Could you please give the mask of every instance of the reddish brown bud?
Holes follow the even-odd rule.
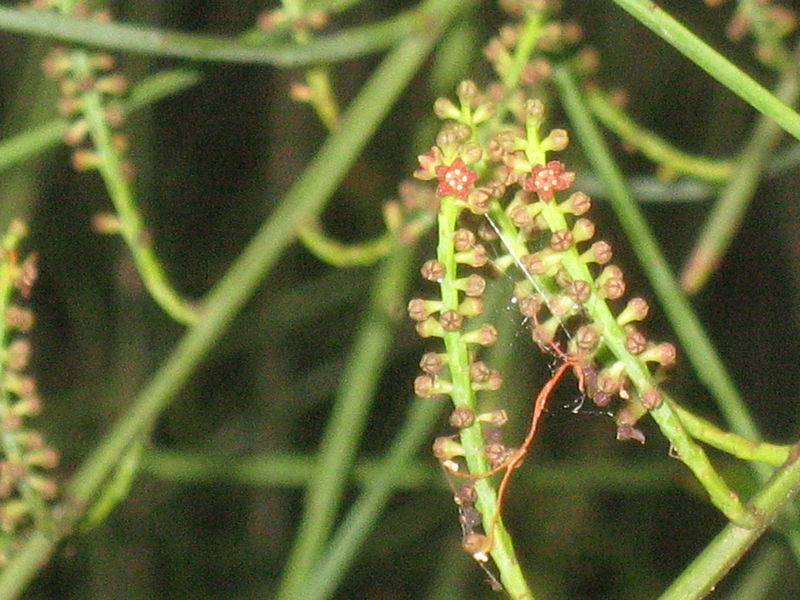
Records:
[[[498,409],[487,413],[483,413],[477,416],[479,421],[491,424],[493,427],[497,428],[501,427],[507,423],[508,418],[506,411],[502,409]]]
[[[641,353],[640,358],[647,362],[655,362],[665,367],[671,366],[675,363],[677,351],[674,345],[670,343],[663,343],[650,346],[645,351]]]
[[[490,378],[491,371],[487,364],[482,361],[476,361],[471,363],[469,369],[469,377],[472,382],[485,382]]]
[[[591,198],[585,193],[579,191],[571,194],[566,201],[560,204],[561,212],[570,213],[576,216],[581,216],[590,210],[591,206]]]
[[[656,408],[660,405],[662,401],[662,397],[660,391],[654,388],[649,390],[648,390],[641,394],[641,401],[643,406],[648,410],[652,410]]]
[[[626,328],[625,347],[632,354],[637,355],[643,352],[647,346],[647,340],[643,334],[631,326]]]
[[[476,330],[474,330],[462,335],[462,341],[469,343],[478,344],[482,346],[490,346],[497,341],[498,334],[497,329],[492,325],[486,324]]]
[[[474,233],[467,229],[461,228],[456,231],[453,236],[453,243],[454,249],[458,252],[466,251],[473,247],[476,243],[476,238]]]
[[[486,285],[485,279],[479,275],[473,274],[466,278],[456,281],[456,287],[463,290],[467,296],[474,297],[479,297],[484,293]]]
[[[448,310],[440,315],[440,322],[444,331],[456,331],[460,329],[463,324],[464,317],[458,312],[454,310]]]
[[[440,460],[444,460],[459,457],[464,455],[463,447],[451,436],[436,437],[432,447],[434,457]]]
[[[465,317],[469,318],[477,316],[483,313],[485,309],[485,304],[482,298],[476,297],[466,297],[459,306],[458,312]]]
[[[600,339],[600,335],[595,325],[584,325],[579,328],[576,333],[574,338],[578,348],[587,351],[591,351],[595,349]]]
[[[571,231],[567,229],[559,230],[553,233],[550,240],[550,248],[555,251],[559,252],[563,252],[569,249],[573,244],[573,236]]]
[[[430,375],[435,375],[440,372],[444,364],[443,355],[433,352],[426,352],[422,357],[419,364],[420,368],[426,373]]]
[[[462,540],[462,548],[476,560],[480,562],[487,562],[489,558],[487,553],[490,551],[488,538],[482,534],[472,532],[466,534]]]
[[[438,311],[441,305],[440,301],[425,300],[418,298],[414,298],[409,301],[408,308],[409,317],[413,320],[418,321],[423,321],[429,317],[433,313]]]
[[[422,266],[420,271],[423,278],[429,281],[436,282],[440,281],[444,277],[446,272],[444,264],[437,260],[432,259],[425,262]]]
[[[502,443],[493,443],[485,445],[484,452],[487,458],[493,467],[500,465],[505,461],[508,456],[508,451]]]
[[[475,418],[473,411],[466,407],[456,407],[450,415],[449,420],[449,424],[454,427],[460,429],[471,426],[474,422]]]
[[[565,291],[569,298],[578,304],[583,304],[591,297],[591,287],[588,282],[581,280],[574,280]]]
[[[475,244],[473,247],[466,251],[454,253],[456,262],[478,268],[486,265],[488,261],[488,255],[485,248],[482,244]]]
[[[617,321],[622,327],[632,322],[644,320],[648,314],[649,308],[647,302],[643,299],[638,297],[630,299],[625,308],[617,317]]]
[[[434,337],[443,337],[444,331],[439,321],[431,317],[416,324],[416,330],[419,336],[423,338]]]

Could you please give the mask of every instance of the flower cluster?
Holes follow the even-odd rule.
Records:
[[[114,57],[106,53],[91,53],[81,49],[70,49],[58,47],[51,51],[42,66],[45,76],[58,81],[60,94],[58,106],[59,113],[73,121],[63,135],[65,143],[75,148],[72,157],[72,164],[76,170],[84,171],[98,168],[101,164],[100,150],[91,148],[88,139],[97,137],[99,131],[108,132],[120,127],[124,121],[123,111],[114,99],[125,93],[128,87],[127,80],[120,74],[113,71],[116,64]],[[102,160],[117,162],[121,171],[131,177],[133,170],[131,164],[123,159],[128,144],[124,135],[110,133],[108,148]],[[87,2],[75,2],[72,11],[72,15],[106,21],[111,18],[106,11],[90,13]],[[31,3],[32,8],[44,9],[48,8],[57,9],[60,3],[48,0],[39,0]],[[93,138],[94,145],[100,147],[100,141]]]
[[[16,247],[25,233],[25,226],[19,222],[14,222],[0,244],[0,308],[5,316],[0,326],[0,424],[2,430],[0,452],[0,562],[3,562],[16,541],[16,535],[31,519],[39,524],[49,518],[45,501],[56,496],[57,487],[54,481],[43,472],[58,464],[58,453],[44,442],[42,435],[28,425],[27,419],[39,413],[41,406],[34,379],[26,373],[31,351],[30,344],[25,335],[33,325],[33,315],[29,310],[19,305],[15,300],[28,298],[37,273],[34,254],[20,261]]]

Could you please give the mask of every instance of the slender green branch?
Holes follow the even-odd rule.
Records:
[[[402,473],[405,467],[428,437],[434,424],[438,420],[442,408],[438,403],[425,399],[416,398],[413,403],[402,429],[395,438],[386,456],[381,462],[376,473],[367,483],[362,493],[341,521],[335,534],[314,566],[312,574],[305,581],[292,600],[327,600],[332,597],[337,587],[343,580],[347,570],[367,536],[373,531],[373,525],[377,521],[391,494],[396,489],[398,473]]]
[[[328,139],[280,204],[226,274],[206,296],[204,318],[191,327],[127,412],[123,414],[68,482],[66,492],[69,502],[65,505],[59,521],[61,532],[53,537],[39,532],[33,533],[0,574],[0,600],[18,598],[28,583],[48,560],[58,542],[79,520],[132,442],[149,429],[218,339],[293,238],[296,227],[302,221],[318,214],[407,83],[419,67],[432,46],[440,27],[460,9],[463,3],[456,0],[430,0],[425,7],[434,27],[406,40],[386,57],[343,116],[342,127]]]
[[[395,243],[389,255],[376,277],[369,309],[360,326],[334,401],[332,415],[328,422],[318,453],[314,474],[306,488],[304,513],[284,570],[284,576],[276,596],[278,600],[307,597],[297,593],[312,576],[312,570],[333,528],[347,480],[347,471],[351,468],[371,404],[374,399],[382,368],[390,353],[396,322],[393,318],[397,306],[402,304],[411,275],[414,254],[412,248]]]
[[[97,157],[97,167],[103,179],[112,202],[116,210],[120,233],[129,248],[139,273],[150,295],[165,312],[178,322],[186,324],[195,322],[200,314],[194,305],[180,296],[170,283],[154,250],[151,238],[146,229],[137,207],[129,179],[124,172],[122,151],[115,142],[107,114],[108,107],[103,93],[94,87],[80,91],[81,113],[87,124],[94,151]],[[90,54],[84,50],[72,50],[69,59],[73,65],[70,76],[85,81],[93,81],[97,77]]]
[[[0,171],[26,160],[62,143],[64,134],[70,124],[69,119],[57,118],[0,142]],[[128,98],[122,104],[123,113],[133,113],[153,104],[164,98],[190,88],[201,80],[201,75],[194,71],[177,69],[163,72],[147,78],[132,88]]]
[[[393,235],[389,232],[373,240],[357,244],[346,245],[330,238],[324,233],[319,225],[316,223],[300,225],[297,230],[298,238],[309,251],[322,261],[333,266],[341,267],[352,266],[364,266],[373,264],[387,255],[391,248]]]
[[[405,12],[381,22],[357,27],[338,33],[319,37],[306,45],[288,44],[267,46],[255,45],[235,39],[196,35],[120,23],[104,23],[35,10],[24,10],[0,6],[0,30],[49,39],[117,51],[194,60],[293,67],[320,62],[337,62],[384,50],[423,28],[424,18],[415,10]]]
[[[711,212],[705,220],[702,230],[681,272],[680,281],[683,288],[689,294],[698,292],[718,266],[740,226],[768,161],[783,135],[783,130],[768,117],[761,116],[736,161],[737,169],[722,191]],[[791,106],[796,102],[800,93],[800,76],[795,61],[786,69],[776,90],[776,96]],[[799,45],[794,57],[800,57]]]
[[[800,140],[800,115],[776,97],[667,13],[654,2],[650,0],[613,0],[613,1],[722,84],[762,113],[772,118],[786,131],[796,138]]]
[[[752,504],[761,516],[762,525],[753,529],[745,529],[732,524],[727,525],[660,597],[659,600],[692,600],[704,598],[727,572],[736,564],[755,541],[759,538],[785,507],[800,490],[800,461],[798,461],[798,447],[795,447],[785,467],[779,470],[762,491],[752,500]]]
[[[722,430],[710,422],[696,415],[684,408],[667,396],[665,399],[670,403],[673,410],[692,437],[743,460],[762,462],[774,466],[779,466],[785,463],[789,456],[791,446],[782,446],[763,442],[753,441],[733,433]]]
[[[642,127],[631,119],[621,108],[613,104],[606,94],[594,87],[586,89],[586,102],[598,120],[627,143],[636,148],[656,164],[669,168],[679,174],[689,175],[708,181],[725,181],[733,172],[733,162],[729,160],[721,160],[687,154],[670,144],[662,138]]]

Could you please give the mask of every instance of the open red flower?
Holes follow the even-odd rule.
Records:
[[[543,201],[550,201],[553,197],[555,191],[562,191],[568,189],[574,180],[576,174],[565,170],[565,165],[559,161],[554,161],[547,162],[547,165],[535,165],[531,175],[525,182],[523,188],[528,191],[535,191]]]
[[[478,178],[478,174],[468,168],[461,158],[457,158],[451,165],[441,165],[436,168],[436,175],[439,182],[436,192],[437,196],[441,196],[454,195],[462,199],[466,198],[470,189]]]

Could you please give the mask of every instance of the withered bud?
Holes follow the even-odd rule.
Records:
[[[473,232],[464,228],[459,228],[453,235],[453,243],[454,249],[458,252],[465,251],[473,247],[476,243],[476,238]]]
[[[444,331],[457,331],[462,327],[464,318],[458,311],[452,310],[448,310],[440,315],[440,322]]]
[[[549,78],[552,72],[552,66],[549,60],[538,58],[527,62],[523,67],[520,73],[520,82],[524,85],[533,85],[540,81]],[[558,149],[553,147],[552,150]]]
[[[465,506],[459,512],[459,522],[464,528],[464,530],[469,532],[481,525],[482,517],[481,513],[471,506]]]
[[[475,317],[483,313],[485,309],[485,304],[482,298],[478,297],[472,297],[468,296],[463,300],[459,306],[458,311],[460,314],[467,318]]]
[[[423,278],[429,281],[436,282],[440,281],[444,277],[446,272],[444,264],[435,259],[430,259],[423,264],[420,271]]]
[[[618,362],[611,366],[602,370],[597,374],[596,386],[599,391],[613,395],[618,393],[625,383],[624,366],[623,362]]]
[[[419,364],[420,368],[426,373],[430,375],[435,375],[440,372],[444,364],[444,360],[441,354],[433,352],[426,352],[422,357]]]
[[[653,388],[653,389],[648,390],[641,394],[641,401],[643,406],[648,410],[652,410],[661,405],[662,399],[661,392],[657,389]]]
[[[552,233],[550,241],[550,248],[554,251],[563,252],[569,249],[573,244],[573,236],[571,231],[567,229],[559,230]]]
[[[493,468],[502,464],[508,458],[508,449],[501,443],[493,443],[485,445],[484,452],[486,456]]]
[[[620,441],[635,440],[642,444],[646,444],[646,437],[642,431],[630,425],[619,425],[617,428],[616,440]]]
[[[466,534],[462,540],[462,548],[476,560],[480,562],[487,562],[489,558],[488,555],[489,547],[488,549],[489,542],[487,537],[482,534],[472,532]]]
[[[449,419],[449,424],[454,427],[460,429],[471,426],[474,422],[475,418],[473,411],[466,407],[456,407],[451,413]]]
[[[640,321],[644,320],[647,316],[649,309],[647,302],[641,298],[637,297],[629,300],[624,310],[616,318],[618,324],[624,326],[632,322]]]
[[[38,256],[35,252],[26,257],[19,267],[14,285],[24,299],[29,297],[33,286],[38,276],[38,271],[37,264]]]
[[[419,397],[426,398],[432,395],[434,387],[435,381],[434,377],[427,375],[421,375],[415,378],[414,387],[415,394]]]
[[[454,496],[454,502],[460,506],[468,506],[473,504],[477,501],[478,497],[472,481],[468,481],[461,486],[456,492]]]

